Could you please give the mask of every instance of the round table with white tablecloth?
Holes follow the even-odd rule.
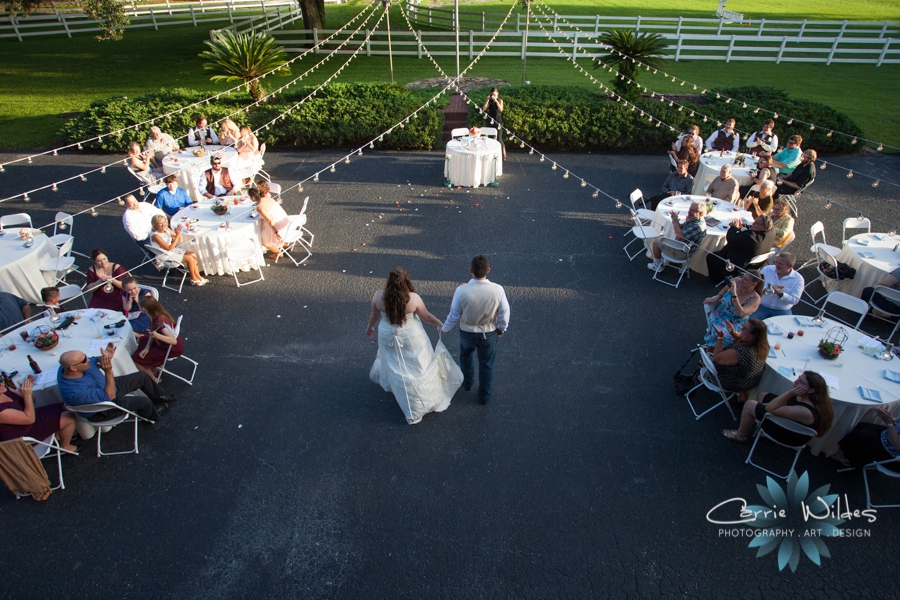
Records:
[[[174,230],[178,224],[190,224],[193,230],[183,229],[184,248],[193,251],[198,255],[200,269],[207,275],[223,275],[232,273],[225,257],[226,248],[229,244],[250,243],[257,251],[258,264],[264,264],[263,249],[261,243],[261,216],[252,217],[255,206],[247,197],[224,197],[222,203],[228,205],[228,212],[220,216],[211,211],[214,201],[206,200],[184,208],[171,218],[171,226]],[[246,265],[241,270],[248,271],[250,267]],[[238,198],[238,205],[233,203]]]
[[[449,141],[446,147],[444,177],[453,185],[469,187],[476,187],[490,184],[502,175],[502,145],[496,140],[485,137],[474,137],[468,136],[462,138]]]
[[[14,294],[31,303],[42,304],[40,290],[49,285],[40,269],[43,264],[57,256],[57,248],[42,231],[34,230],[34,244],[27,248],[19,236],[20,228],[6,228],[0,236],[0,290]]]
[[[900,236],[877,233],[855,235],[848,240],[836,258],[840,262],[845,263],[857,270],[853,279],[848,280],[839,288],[844,292],[856,297],[861,297],[863,290],[867,287],[873,287],[887,275],[900,267]],[[834,289],[838,287],[828,281],[829,289]]]
[[[701,249],[696,250],[691,257],[690,267],[694,271],[708,277],[708,271],[706,263],[706,255],[711,252],[715,252],[724,247],[726,240],[725,236],[729,225],[733,219],[737,218],[747,222],[752,221],[752,214],[726,201],[712,199],[714,206],[713,212],[707,215],[707,233],[701,244]],[[662,231],[664,237],[674,238],[674,231],[670,216],[670,212],[674,211],[678,213],[680,222],[684,221],[691,204],[696,201],[706,205],[707,196],[673,196],[667,200],[663,200],[657,206],[651,225],[658,230]]]
[[[808,444],[812,453],[830,455],[838,450],[838,442],[860,422],[878,422],[874,407],[883,407],[900,418],[900,383],[885,378],[886,369],[897,371],[900,380],[900,359],[884,361],[865,354],[859,347],[859,342],[872,340],[869,336],[845,326],[848,337],[843,351],[836,360],[827,360],[818,354],[818,342],[825,338],[829,330],[842,324],[826,319],[822,327],[800,325],[799,321],[808,322],[810,317],[781,316],[765,319],[769,329],[768,341],[771,347],[766,369],[757,391],[780,394],[789,390],[798,375],[805,370],[814,371],[824,376],[829,383],[829,392],[834,409],[834,420],[831,428],[824,436],[815,438]],[[861,387],[877,391],[884,402],[864,399],[860,391]],[[797,330],[803,330],[804,336],[796,336]],[[787,338],[788,333],[795,333],[792,339]],[[773,349],[776,344],[782,347],[777,350]]]
[[[751,172],[756,169],[757,157],[743,153],[723,152],[714,151],[705,153],[700,156],[698,169],[694,181],[693,194],[703,194],[710,181],[719,175],[722,167],[727,164],[732,165],[732,176],[742,187],[753,183]],[[744,165],[734,165],[739,156],[743,158]]]
[[[210,155],[219,155],[222,161],[222,167],[228,169],[232,182],[236,187],[240,187],[241,180],[238,172],[238,154],[234,147],[215,145],[206,145],[204,156],[197,156],[193,154],[198,148],[188,149],[171,153],[165,156],[162,162],[163,171],[166,175],[177,174],[179,187],[185,188],[192,199],[196,201],[204,199],[197,189],[204,172],[211,168]]]

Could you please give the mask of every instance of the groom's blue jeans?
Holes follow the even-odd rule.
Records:
[[[498,337],[497,331],[485,333],[473,333],[460,330],[459,334],[460,344],[460,365],[464,376],[463,387],[468,390],[472,388],[474,377],[474,354],[477,348],[479,366],[479,399],[483,404],[490,400],[492,393],[493,365]]]

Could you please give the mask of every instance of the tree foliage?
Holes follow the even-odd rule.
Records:
[[[43,4],[47,3],[46,0],[8,0],[3,3],[4,8],[8,11],[11,17],[14,17],[19,14],[27,16],[32,9]]]
[[[85,13],[100,24],[103,31],[100,35],[96,36],[98,40],[120,40],[123,35],[125,26],[129,24],[130,20],[126,13],[124,3],[119,0],[86,0],[83,8]]]
[[[203,64],[204,69],[216,73],[211,77],[211,81],[243,81],[247,83],[251,96],[255,101],[260,99],[266,94],[258,76],[274,70],[276,74],[290,74],[290,68],[286,64],[287,58],[282,47],[268,34],[252,32],[236,34],[232,31],[221,32],[215,40],[205,42],[210,49],[199,54],[200,57],[211,61]]]
[[[655,33],[644,33],[638,34],[632,29],[625,30],[616,29],[601,35],[598,40],[611,47],[613,51],[606,55],[595,59],[595,68],[607,66],[616,68],[618,74],[613,83],[613,87],[620,96],[632,101],[636,100],[640,97],[639,88],[631,81],[636,81],[639,72],[636,68],[638,61],[653,68],[660,68],[662,56],[661,52],[669,45],[664,37]]]

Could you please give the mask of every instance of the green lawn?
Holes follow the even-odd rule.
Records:
[[[225,89],[230,85],[210,83],[197,54],[205,48],[203,40],[208,39],[208,27],[174,26],[153,30],[129,30],[123,42],[101,42],[86,34],[71,39],[61,36],[49,36],[22,42],[0,41],[0,126],[5,133],[0,140],[0,150],[49,147],[64,119],[57,115],[82,110],[95,100],[112,96],[135,96],[164,87],[185,87],[209,92]],[[705,62],[669,63],[666,68],[674,74],[704,86],[762,84],[783,88],[793,95],[819,101],[849,114],[866,132],[866,136],[900,146],[900,123],[889,110],[900,93],[900,66],[872,66],[733,63]],[[528,78],[534,83],[590,85],[590,81],[561,59],[528,59]],[[342,81],[389,81],[387,57],[359,57],[338,78]],[[516,59],[484,59],[468,74],[495,77],[517,84],[521,78],[521,62]],[[394,58],[395,80],[402,83],[438,75],[428,61],[411,58]],[[365,4],[357,0],[347,5],[328,6],[329,27],[337,26],[353,17]],[[664,78],[641,73],[641,82],[659,91],[680,91]],[[322,82],[347,57],[336,57],[303,84]],[[596,10],[596,3],[571,1],[564,5],[550,4],[562,12]],[[863,8],[873,3],[837,2],[838,6],[848,5],[848,16],[869,18]],[[621,0],[610,5],[623,13],[629,5],[638,9],[663,3]],[[295,64],[293,71],[296,75],[309,68],[318,57],[311,56]],[[812,9],[826,4],[805,0],[797,0],[794,5]],[[456,69],[453,57],[442,57],[441,63],[449,73]],[[493,10],[503,4],[476,4],[477,9]],[[391,12],[392,27],[399,28],[403,19]],[[741,109],[737,109],[736,118],[742,122]],[[714,9],[716,2],[703,0]]]

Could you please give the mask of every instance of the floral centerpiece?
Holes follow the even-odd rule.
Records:
[[[206,151],[204,147],[200,147],[194,150],[193,151],[193,155],[196,157],[201,157],[205,155]]]
[[[221,216],[227,213],[228,209],[227,205],[216,202],[211,206],[211,210],[217,215]]]
[[[33,330],[30,337],[33,344],[36,348],[43,351],[47,351],[51,350],[57,346],[59,341],[59,335],[44,325]]]
[[[469,131],[469,133],[473,136],[477,136],[481,135],[481,131],[479,127],[472,127]]]
[[[837,358],[842,351],[844,344],[848,338],[846,331],[841,327],[835,327],[828,331],[824,339],[820,340],[818,347],[818,351],[821,356],[829,360],[833,360]]]

